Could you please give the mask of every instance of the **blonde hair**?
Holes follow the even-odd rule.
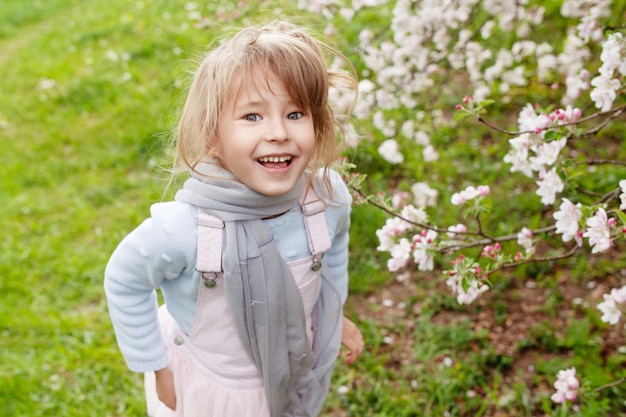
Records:
[[[344,55],[334,48],[308,34],[305,29],[286,22],[276,22],[265,26],[245,28],[205,56],[195,74],[186,99],[175,135],[176,145],[176,157],[175,168],[195,171],[196,165],[208,156],[220,152],[218,126],[227,97],[235,91],[234,84],[238,79],[247,79],[259,69],[269,70],[281,80],[291,99],[296,103],[309,111],[313,118],[316,142],[314,153],[308,168],[313,172],[324,168],[323,182],[331,192],[327,171],[339,152],[340,141],[336,132],[344,133],[342,125],[351,109],[344,115],[335,115],[329,103],[329,88],[334,87],[344,90],[352,90],[356,101],[357,89],[356,71]],[[325,55],[337,56],[346,63],[350,71],[329,69]]]

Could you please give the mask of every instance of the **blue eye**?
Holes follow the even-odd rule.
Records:
[[[293,112],[288,114],[287,117],[288,120],[297,120],[303,117],[303,113],[298,111],[299,112]]]
[[[257,114],[248,114],[243,117],[244,120],[249,121],[258,121],[261,119],[259,115]]]

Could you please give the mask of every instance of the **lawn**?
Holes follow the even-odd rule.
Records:
[[[141,376],[128,371],[117,348],[107,312],[102,285],[104,267],[117,242],[148,215],[150,204],[171,198],[173,187],[168,187],[168,140],[193,62],[213,39],[232,27],[282,17],[324,32],[325,18],[299,10],[290,1],[251,1],[230,5],[220,1],[192,2],[180,0],[129,1],[125,0],[4,0],[0,8],[0,161],[0,229],[3,233],[0,254],[0,409],[2,416],[145,416]],[[472,307],[458,307],[437,273],[410,272],[397,276],[387,271],[374,233],[387,219],[382,211],[368,205],[354,207],[351,247],[351,293],[345,310],[362,328],[368,349],[354,366],[339,363],[324,416],[513,416],[550,415],[554,408],[549,399],[557,370],[577,366],[594,388],[625,378],[626,352],[623,328],[603,324],[595,307],[603,291],[626,271],[623,242],[614,250],[611,261],[591,259],[527,267],[504,276],[490,294]],[[586,416],[617,416],[626,414],[626,386],[618,384],[603,390],[585,412]],[[348,155],[369,172],[372,190],[385,189],[392,173],[365,142]],[[459,140],[453,151],[475,162],[495,150],[490,147],[479,154],[471,140]],[[441,171],[454,181],[473,175],[469,164]],[[348,27],[343,49],[358,62],[358,51],[348,48],[360,28]],[[487,163],[484,171],[489,178],[501,176],[500,168]],[[441,131],[440,145],[453,145],[448,132]],[[615,151],[623,157],[625,148],[616,140]],[[376,13],[371,13],[369,24],[376,25]]]

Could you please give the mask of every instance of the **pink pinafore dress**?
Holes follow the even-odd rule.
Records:
[[[170,368],[173,372],[177,399],[176,410],[172,410],[158,400],[153,372],[145,373],[145,384],[148,415],[154,417],[270,417],[262,379],[259,371],[245,352],[228,311],[221,269],[222,221],[200,209],[198,216],[198,252],[197,271],[203,271],[200,280],[196,311],[189,335],[177,324],[164,305],[159,310],[159,319],[168,354]],[[287,263],[299,288],[307,320],[308,341],[313,341],[313,330],[311,324],[311,314],[320,289],[320,269],[323,252],[331,246],[324,211],[324,204],[310,189],[299,203],[302,207],[311,256]]]

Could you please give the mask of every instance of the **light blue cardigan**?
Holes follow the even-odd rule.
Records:
[[[195,312],[200,276],[196,269],[196,207],[186,203],[174,201],[156,204],[151,207],[151,217],[147,219],[121,242],[112,255],[106,268],[104,285],[112,321],[120,349],[130,369],[139,372],[153,371],[164,368],[169,364],[157,319],[157,299],[155,290],[160,287],[171,314],[186,333],[190,330]],[[325,254],[324,260],[344,303],[348,293],[348,254],[351,196],[339,175],[331,171],[331,178],[336,195],[333,202],[327,205],[325,213],[332,246]],[[266,221],[274,233],[280,255],[288,262],[304,258],[310,255],[303,217],[298,205],[285,214]]]

